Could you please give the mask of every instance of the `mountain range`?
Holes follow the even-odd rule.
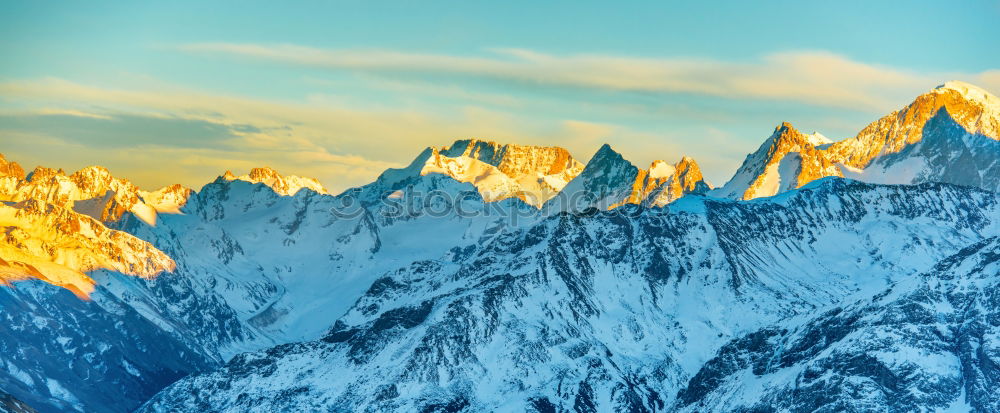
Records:
[[[864,128],[858,135],[837,142],[782,122],[724,185],[712,188],[693,158],[655,162],[643,170],[605,144],[584,165],[564,149],[469,140],[423,150],[407,167],[386,170],[370,184],[332,195],[315,179],[284,175],[264,166],[238,176],[228,171],[197,190],[175,185],[148,192],[96,165],[73,173],[39,166],[29,172],[0,154],[0,284],[0,350],[0,411],[168,412],[187,411],[577,411],[997,411],[1000,356],[995,289],[1000,277],[1000,99],[972,85],[950,81]]]

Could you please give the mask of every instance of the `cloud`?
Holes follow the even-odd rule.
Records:
[[[41,79],[0,83],[0,99],[22,106],[40,108],[0,113],[0,134],[5,142],[2,150],[28,166],[37,164],[72,169],[98,162],[149,189],[174,183],[198,187],[229,168],[237,172],[265,164],[286,173],[317,177],[327,187],[335,191],[370,182],[385,169],[405,165],[427,145],[447,145],[456,139],[476,137],[510,143],[561,145],[586,158],[601,142],[593,141],[607,135],[608,141],[639,142],[647,137],[625,127],[555,119],[532,119],[475,106],[465,106],[445,114],[394,110],[356,110],[322,99],[310,99],[305,102],[275,101],[211,94],[175,87],[130,90],[95,87],[56,78]],[[55,151],[66,156],[52,156]]]
[[[645,58],[596,54],[554,55],[523,49],[490,49],[487,56],[464,56],[384,50],[339,50],[314,48],[296,45],[276,45],[213,43],[198,43],[177,46],[183,52],[233,56],[339,70],[452,74],[537,84],[603,90],[660,93],[687,93],[739,99],[776,99],[818,105],[880,111],[895,107],[902,101],[951,78],[983,80],[995,85],[996,73],[971,74],[949,73],[925,74],[854,61],[846,57],[822,51],[809,51],[774,53],[752,62],[739,62],[692,58]]]

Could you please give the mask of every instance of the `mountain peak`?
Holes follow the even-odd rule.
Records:
[[[180,208],[184,206],[194,191],[191,189],[179,184],[173,184],[151,192],[142,192],[141,195],[145,203],[153,208],[159,213],[167,213],[176,214],[180,213]]]
[[[598,150],[591,158],[586,165],[585,170],[598,168],[604,166],[620,164],[627,164],[630,166],[635,167],[630,161],[626,160],[622,154],[614,150],[609,144],[605,143]]]
[[[260,183],[266,185],[280,195],[289,196],[295,195],[300,189],[307,188],[321,194],[327,194],[328,192],[319,181],[313,178],[290,175],[284,176],[271,167],[264,166],[252,168],[249,173],[245,175],[235,176],[231,171],[227,170],[224,175],[220,177],[222,180],[229,181],[238,180],[253,183]]]
[[[982,107],[990,115],[996,118],[1000,115],[1000,98],[992,94],[984,89],[972,84],[956,80],[952,80],[938,86],[929,93],[939,94],[944,93],[953,92],[958,94],[965,100]]]
[[[278,179],[282,177],[277,171],[269,167],[265,166],[263,167],[257,167],[251,169],[248,175],[249,178],[256,181],[263,181],[273,179]]]
[[[904,148],[921,140],[927,121],[944,109],[951,118],[969,133],[983,135],[995,140],[1000,140],[1000,99],[979,87],[960,81],[949,81],[928,92],[916,97],[914,101],[905,107],[881,118],[865,127],[857,136],[835,143],[830,147],[832,159],[855,169],[864,169],[877,157],[900,152]]]
[[[687,156],[682,156],[681,160],[674,166],[679,173],[683,173],[696,172],[698,176],[698,179],[701,179],[701,173],[700,168],[696,161],[692,158]]]
[[[7,160],[1,152],[0,154],[0,177],[5,176],[12,176],[19,180],[24,179],[25,177],[25,172],[23,168],[16,162]]]
[[[79,170],[70,175],[69,178],[82,188],[99,187],[101,188],[109,186],[111,182],[114,178],[109,170],[105,167],[93,165],[95,166],[89,166]]]
[[[446,175],[460,182],[473,184],[487,202],[517,197],[529,204],[539,207],[557,193],[583,170],[583,165],[574,159],[565,148],[512,144],[503,144],[488,140],[474,139],[461,139],[446,147],[432,147],[422,152],[410,166],[404,169],[387,171],[383,176],[392,180],[404,179],[409,176],[436,173]]]
[[[776,126],[772,135],[772,137],[785,138],[797,138],[803,134],[795,128],[791,123],[787,121],[783,121],[780,125]]]
[[[579,176],[569,183],[563,191],[565,195],[559,197],[563,205],[555,205],[563,210],[583,210],[589,207],[601,209],[613,209],[626,204],[639,204],[659,207],[667,204],[689,193],[708,189],[708,185],[704,182],[700,171],[694,160],[685,156],[677,163],[672,165],[662,160],[652,161],[648,169],[639,169],[608,144],[604,144],[598,149]],[[582,205],[576,205],[581,198],[578,193],[588,194],[581,199],[590,200]]]
[[[756,152],[749,154],[732,179],[714,193],[719,196],[742,200],[771,196],[788,190],[797,188],[815,179],[825,176],[843,176],[838,167],[820,150],[816,148],[817,143],[825,144],[829,141],[818,134],[806,135],[797,130],[790,122],[782,122]]]

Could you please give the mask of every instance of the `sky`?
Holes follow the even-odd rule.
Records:
[[[583,163],[605,142],[641,168],[658,159],[675,162],[685,155],[695,158],[712,184],[721,185],[781,122],[788,121],[806,133],[817,131],[836,141],[852,136],[869,123],[909,103],[916,96],[950,79],[963,80],[1000,95],[1000,1],[853,1],[819,2],[783,1],[626,2],[332,1],[313,2],[199,1],[146,2],[12,1],[0,3],[0,153],[30,169],[39,164],[73,171],[96,163],[148,190],[177,182],[197,189],[228,169],[240,175],[257,166],[270,166],[282,173],[315,177],[334,192],[370,182],[385,168],[405,166],[426,146],[447,146],[456,139],[477,138],[501,142],[565,147]]]

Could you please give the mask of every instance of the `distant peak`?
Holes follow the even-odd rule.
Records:
[[[787,121],[783,121],[782,123],[775,127],[774,132],[777,135],[782,135],[788,132],[799,133],[799,132],[791,123]]]
[[[252,168],[249,173],[249,178],[256,181],[264,181],[270,179],[280,178],[281,176],[277,171],[272,168],[264,166],[266,167],[260,167]]]
[[[25,178],[25,172],[21,166],[17,163],[13,161],[8,161],[1,152],[0,155],[0,176],[12,176],[20,180]]]
[[[475,138],[468,138],[464,139],[458,139],[454,141],[451,145],[444,148],[471,147],[469,146],[483,145],[496,147],[503,146],[503,145],[497,142],[490,140]]]
[[[112,178],[111,172],[105,167],[95,165],[86,167],[77,171],[70,176],[73,179],[79,181],[84,181],[102,179],[108,180]]]
[[[682,172],[688,170],[696,170],[700,171],[700,168],[697,163],[694,159],[688,156],[682,156],[681,160],[675,165],[675,168]]]
[[[100,174],[106,174],[110,173],[108,169],[102,166],[97,165],[93,165],[81,169],[74,174],[91,174],[95,173]]]
[[[228,170],[219,178],[226,181],[238,180],[253,183],[260,183],[269,187],[277,193],[281,195],[293,195],[303,188],[308,188],[318,193],[325,194],[329,192],[316,179],[307,177],[302,177],[294,175],[282,175],[273,168],[264,166],[252,168],[249,173],[245,175],[235,176],[232,172]]]
[[[770,146],[778,142],[791,140],[796,141],[804,141],[803,135],[789,122],[786,121],[776,126],[771,136],[764,144],[765,147]]]
[[[598,150],[593,157],[594,158],[616,157],[621,158],[621,154],[613,149],[609,144],[605,143]]]

